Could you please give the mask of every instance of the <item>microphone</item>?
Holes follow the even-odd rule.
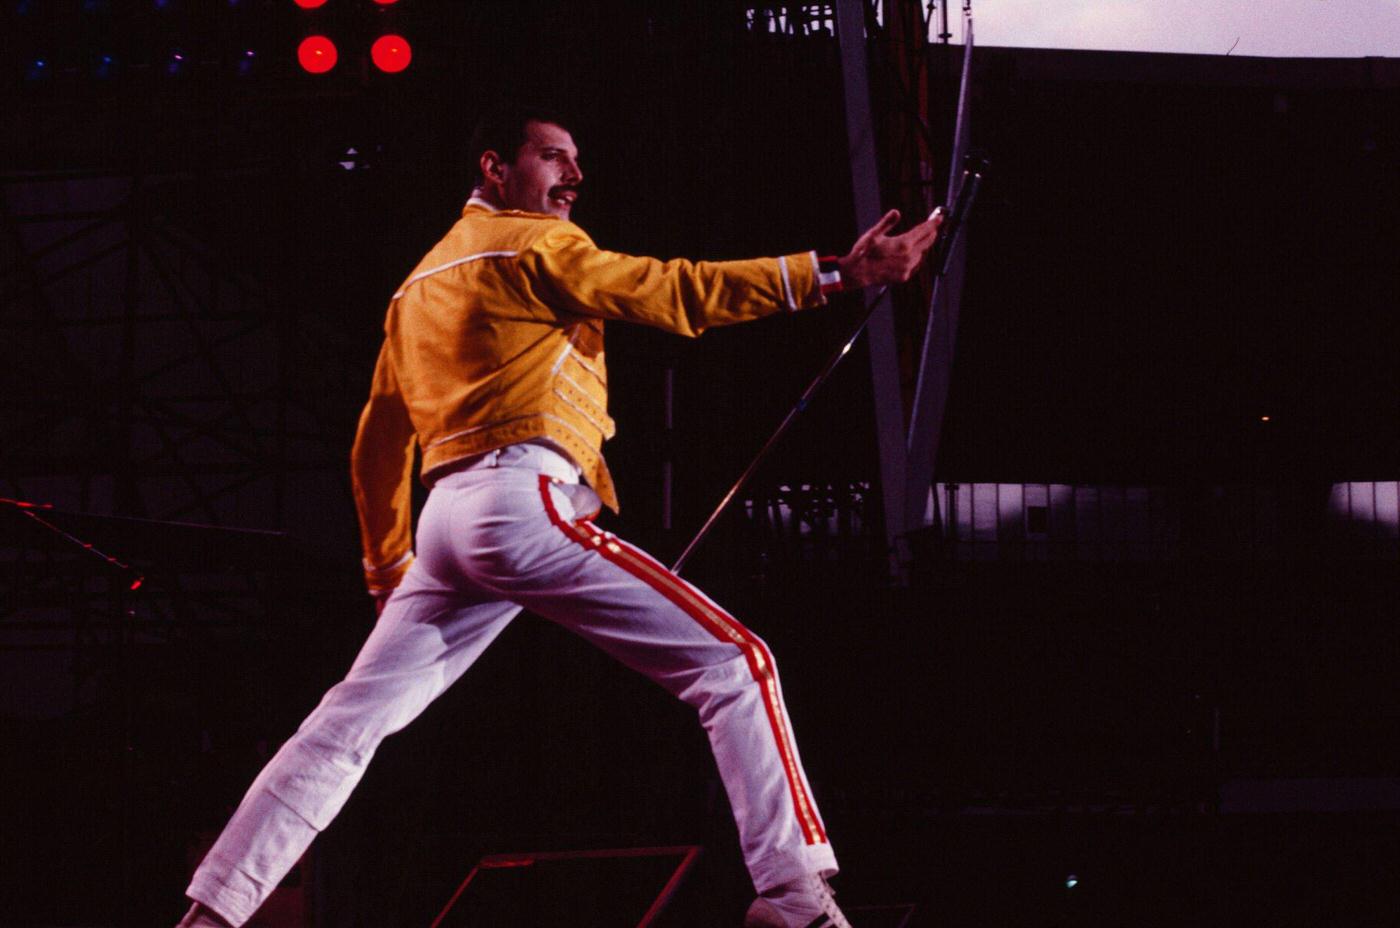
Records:
[[[964,158],[962,174],[958,184],[953,208],[940,226],[938,240],[935,244],[931,263],[935,271],[935,276],[940,277],[946,273],[953,246],[963,222],[970,211],[984,175],[990,167],[990,160],[981,151],[972,151]]]

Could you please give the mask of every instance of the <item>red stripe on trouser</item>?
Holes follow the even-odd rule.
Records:
[[[798,769],[795,751],[787,734],[785,719],[777,692],[777,683],[772,656],[761,642],[739,622],[704,600],[687,584],[648,556],[615,538],[605,537],[601,531],[586,523],[568,523],[560,517],[549,495],[550,477],[540,475],[541,496],[550,519],[568,538],[588,550],[595,551],[649,586],[673,603],[720,641],[732,643],[739,647],[759,688],[805,840],[808,844],[827,843],[826,835]]]

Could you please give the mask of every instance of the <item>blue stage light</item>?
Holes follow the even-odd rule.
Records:
[[[1066,879],[1065,884],[1067,889],[1073,889],[1079,885],[1079,880],[1077,876],[1071,873]]]
[[[32,60],[28,65],[26,69],[26,80],[30,82],[39,82],[48,78],[51,73],[52,68],[47,58],[39,57]]]
[[[116,73],[118,69],[118,64],[114,56],[107,54],[103,54],[98,56],[95,60],[93,68],[93,76],[100,80],[104,80],[112,78]]]
[[[253,72],[257,64],[257,54],[255,50],[251,49],[245,49],[237,58],[235,66],[235,72],[240,77],[247,77]]]

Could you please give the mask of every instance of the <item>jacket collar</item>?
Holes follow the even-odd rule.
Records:
[[[548,213],[511,209],[502,209],[492,204],[481,195],[479,189],[473,191],[462,211],[462,215],[466,215],[473,208],[480,209],[490,213],[502,213],[525,217],[536,217],[546,219],[557,219],[559,218]]]
[[[474,191],[465,206],[463,212],[474,207],[483,209],[492,212],[499,212],[498,208],[493,205],[475,191]]]

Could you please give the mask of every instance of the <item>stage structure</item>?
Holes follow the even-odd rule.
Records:
[[[952,206],[958,195],[971,127],[969,102],[973,37],[971,0],[962,2],[963,48],[956,59],[947,44],[950,0],[924,5],[913,0],[876,3],[842,0],[837,5],[848,144],[857,226],[869,227],[893,201],[911,221],[927,213],[936,201]],[[937,277],[926,267],[914,286],[891,291],[883,305],[876,306],[866,331],[876,426],[885,544],[897,573],[902,539],[910,532],[923,527],[943,423],[966,261],[966,227],[953,242],[944,274]],[[950,147],[940,152],[935,141],[946,127],[930,115],[943,106],[940,96],[957,87]],[[872,61],[877,69],[873,82],[882,99],[878,106],[872,93]],[[939,176],[948,178],[940,201]]]
[[[247,182],[248,173],[212,170],[204,174],[11,174],[0,178],[3,222],[4,324],[14,359],[0,406],[5,466],[0,495],[78,512],[116,513],[157,523],[180,523],[187,537],[193,524],[280,532],[319,496],[318,484],[341,467],[340,413],[327,411],[323,398],[350,387],[328,333],[309,332],[303,315],[263,291],[259,282],[225,260],[204,227],[195,235],[187,225],[206,219],[182,213],[215,185]],[[194,616],[196,602],[215,607],[230,621],[252,621],[267,605],[252,575],[228,571],[213,544],[204,583],[181,581],[181,572],[201,569],[190,548],[169,573],[146,561],[153,580],[141,593],[151,607],[149,629],[167,629]],[[55,557],[88,574],[88,565],[53,551],[42,571],[26,565],[8,608],[76,595]],[[137,535],[158,535],[160,525],[146,524]],[[18,564],[34,564],[23,552]]]
[[[750,30],[786,35],[792,39],[835,36],[838,40],[848,154],[856,228],[869,228],[890,205],[898,205],[909,222],[927,214],[939,199],[940,173],[948,178],[942,202],[951,209],[965,175],[962,166],[969,149],[971,57],[973,29],[971,0],[961,2],[963,49],[955,58],[948,46],[950,0],[923,5],[915,0],[841,0],[832,4],[768,5],[747,10]],[[937,273],[927,266],[911,285],[865,293],[869,315],[865,330],[879,471],[879,513],[866,512],[861,525],[881,529],[884,553],[877,557],[898,575],[903,538],[937,516],[932,480],[944,418],[966,259],[962,231]],[[736,491],[743,486],[774,443],[771,439],[677,561],[677,568],[687,560]],[[866,495],[866,488],[832,486],[831,500]],[[952,143],[942,152],[934,139],[951,129]],[[951,88],[957,88],[949,117],[940,118]],[[764,510],[777,500],[749,500],[750,509]],[[793,412],[806,409],[810,388]],[[783,434],[792,419],[791,413],[776,433]]]

